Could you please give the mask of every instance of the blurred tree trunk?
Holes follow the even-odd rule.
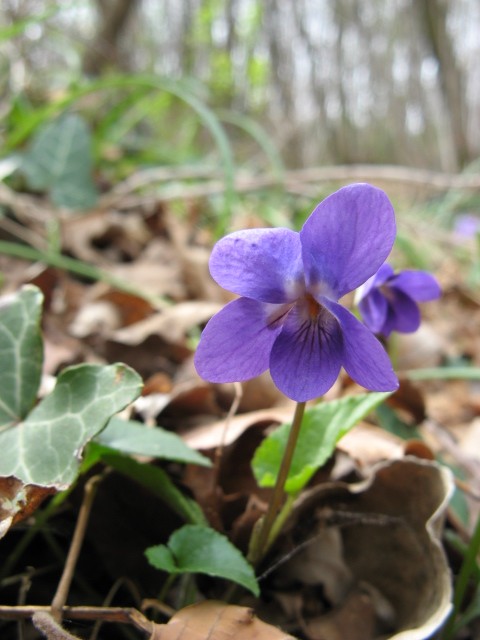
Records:
[[[141,0],[96,0],[99,21],[96,32],[85,53],[82,66],[85,73],[91,76],[98,76],[107,67],[123,67],[119,49],[120,39],[135,8],[140,4]]]
[[[352,161],[356,140],[356,132],[351,120],[350,114],[349,97],[351,102],[356,103],[356,96],[351,96],[355,90],[348,81],[349,71],[346,64],[345,34],[354,24],[355,31],[359,29],[359,19],[355,4],[341,0],[334,3],[334,18],[338,33],[335,45],[335,50],[339,72],[337,80],[337,89],[340,108],[339,121],[336,130],[336,158],[339,163],[348,163]]]
[[[466,131],[466,112],[464,79],[459,65],[456,56],[452,40],[448,32],[447,25],[448,9],[446,0],[423,0],[419,2],[413,2],[419,12],[421,27],[425,37],[426,45],[438,63],[440,87],[448,113],[455,154],[454,163],[458,169],[468,163],[471,158]]]
[[[277,125],[281,134],[281,145],[285,150],[287,165],[293,167],[302,166],[302,155],[301,142],[297,133],[296,98],[294,90],[294,52],[289,34],[294,20],[292,2],[286,2],[281,4],[275,0],[267,0],[264,5],[264,23],[266,27],[267,43],[271,65],[273,82],[274,100],[278,118]]]
[[[303,141],[307,155],[310,150],[312,141],[320,147],[320,152],[313,155],[317,163],[319,159],[324,163],[328,163],[335,154],[335,134],[329,121],[326,106],[326,89],[321,72],[321,67],[325,64],[323,52],[313,38],[308,25],[309,16],[306,4],[309,0],[298,0],[294,5],[294,12],[297,28],[309,59],[310,66],[309,70],[310,86],[318,113],[318,118],[313,128],[311,122],[307,122],[307,130],[301,130]]]

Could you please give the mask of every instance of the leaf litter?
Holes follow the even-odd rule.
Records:
[[[480,409],[478,380],[415,380],[407,375],[401,379],[404,389],[388,401],[389,415],[370,415],[341,440],[333,457],[315,474],[306,493],[298,500],[285,532],[259,569],[262,598],[244,595],[239,607],[215,602],[224,596],[224,588],[208,577],[196,580],[205,602],[181,610],[166,624],[155,624],[150,638],[285,638],[369,640],[384,637],[406,640],[426,638],[451,605],[451,569],[459,559],[441,535],[446,526],[465,540],[479,511],[480,475],[478,450]],[[40,287],[45,298],[42,324],[45,354],[43,376],[57,376],[69,364],[126,362],[143,377],[144,391],[125,417],[142,420],[146,428],[164,427],[211,460],[212,467],[155,462],[198,500],[210,524],[244,551],[254,523],[265,510],[271,489],[257,487],[249,461],[265,435],[291,417],[292,403],[279,396],[267,373],[244,385],[237,414],[224,421],[236,394],[232,385],[209,385],[198,377],[192,363],[195,342],[204,323],[227,299],[207,274],[212,238],[195,224],[199,211],[188,210],[182,222],[168,205],[131,205],[122,211],[120,200],[116,207],[61,220],[63,250],[79,260],[86,260],[129,284],[129,293],[103,283],[94,284],[59,269],[32,265],[3,255],[4,292],[15,291],[21,284],[32,283]],[[114,582],[128,577],[146,600],[156,597],[161,581],[142,556],[148,546],[165,543],[182,522],[157,497],[117,470],[101,486],[86,535],[87,553],[80,565],[81,578],[94,586],[98,603]],[[435,272],[445,289],[441,301],[425,308],[425,319],[418,334],[398,338],[398,368],[405,371],[461,362],[480,367],[480,302],[452,262]],[[52,491],[4,477],[1,485],[2,517],[7,555],[19,539],[18,519],[29,524],[39,503]],[[46,571],[59,571],[58,558],[44,540],[37,539],[21,560],[37,567],[29,597],[32,602],[49,601],[50,580],[42,580],[38,557],[44,553]],[[78,504],[78,488],[74,488],[62,511],[50,521],[70,536]],[[462,481],[463,508],[449,502],[454,477],[434,457],[451,466]],[[329,393],[331,400],[362,391],[344,375]],[[83,601],[87,597],[80,579],[73,587],[72,599]],[[142,605],[123,592],[117,596],[118,605]],[[16,599],[16,588],[6,589],[5,602]],[[173,590],[171,606],[183,599]],[[42,227],[36,220],[32,230],[41,234]]]

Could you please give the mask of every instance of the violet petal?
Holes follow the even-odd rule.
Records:
[[[300,234],[307,287],[315,296],[323,294],[336,299],[361,285],[380,268],[390,252],[394,242],[396,229],[393,208],[387,196],[382,190],[366,184],[355,184],[343,188],[331,195],[318,205],[305,223]]]
[[[195,366],[200,376],[211,382],[229,382],[242,381],[258,376],[268,368],[271,348],[282,327],[280,320],[272,321],[267,313],[276,311],[281,314],[281,305],[268,305],[245,298],[239,298],[229,303],[209,321],[203,332],[194,357]]]
[[[355,298],[357,302],[361,300],[369,294],[371,290],[379,287],[383,284],[390,278],[394,275],[394,271],[392,267],[388,263],[384,263],[376,273],[372,276],[361,286],[360,286],[355,295]]]
[[[298,233],[288,229],[278,229],[254,229],[235,232],[223,238],[214,246],[210,260],[210,271],[212,276],[220,286],[242,296],[269,303],[293,302],[304,291],[300,237]]]
[[[405,270],[392,278],[390,282],[390,286],[400,290],[409,296],[414,300],[418,302],[423,302],[437,299],[441,294],[441,289],[436,279],[430,273],[418,270]]]
[[[398,380],[394,372],[389,358],[384,348],[371,332],[346,309],[339,304],[326,300],[325,303],[338,320],[343,332],[343,355],[342,362],[343,366],[352,379],[362,386],[373,391],[392,391],[398,388]]]
[[[323,395],[333,385],[339,374],[341,365],[340,359],[343,347],[340,327],[337,321],[327,310],[323,309],[318,319],[308,317],[305,313],[302,304],[293,307],[285,321],[281,332],[273,345],[270,361],[270,372],[277,387],[288,397],[298,402],[306,401]]]
[[[387,338],[393,330],[404,333],[411,333],[415,331],[419,328],[421,321],[421,317],[419,308],[416,302],[407,295],[398,289],[391,287],[389,305],[387,317],[383,327],[380,332]]]
[[[380,333],[386,321],[388,312],[388,302],[384,295],[377,289],[372,289],[368,295],[360,300],[358,304],[358,308],[362,316],[364,324],[374,333]]]

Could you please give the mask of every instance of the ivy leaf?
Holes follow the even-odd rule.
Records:
[[[85,445],[104,428],[109,419],[135,399],[139,395],[142,383],[139,375],[124,364],[106,366],[83,364],[65,369],[59,376],[54,390],[37,405],[23,422],[0,433],[0,476],[15,476],[27,483],[64,489],[74,481],[78,473],[79,460]]]
[[[97,198],[97,192],[92,179],[92,165],[91,136],[85,120],[76,114],[67,114],[43,126],[35,136],[28,152],[24,155],[21,168],[25,175],[30,186],[34,189],[49,191],[53,202],[57,205],[73,209],[85,209],[93,205]]]
[[[0,430],[7,428],[18,422],[25,417],[35,402],[40,382],[43,357],[43,343],[40,331],[40,322],[43,299],[43,295],[39,289],[30,285],[26,285],[19,292],[0,298]]]
[[[367,393],[323,403],[305,411],[302,425],[285,488],[287,493],[295,494],[302,490],[316,472],[333,454],[336,444],[349,430],[388,397],[391,393]],[[262,442],[255,452],[252,462],[253,472],[260,487],[274,487],[287,441],[291,424],[283,424]]]
[[[259,589],[253,569],[241,553],[225,536],[210,528],[198,525],[186,525],[172,533],[167,545],[160,545],[148,548],[145,553],[150,563],[155,567],[171,574],[194,573],[201,573],[227,579],[241,585],[258,597]]]
[[[124,420],[114,416],[109,422],[107,426],[94,440],[100,444],[120,452],[128,454],[149,456],[186,463],[196,464],[204,466],[211,466],[210,460],[185,444],[183,440],[177,435],[159,427],[150,428],[139,422],[131,420]]]

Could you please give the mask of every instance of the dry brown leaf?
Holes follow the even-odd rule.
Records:
[[[362,422],[342,437],[337,446],[339,450],[349,455],[357,464],[361,468],[368,468],[382,461],[402,458],[404,455],[404,441],[392,434],[379,427]]]
[[[30,484],[26,485],[19,480],[13,477],[2,477],[0,480],[0,538],[4,536],[11,526],[31,515],[46,497],[56,492],[52,487],[48,488]]]
[[[193,605],[180,610],[166,625],[157,625],[149,640],[295,640],[293,637],[270,625],[258,619],[251,608],[231,605],[215,601],[207,601],[202,603]]]
[[[176,256],[180,263],[182,275],[187,288],[189,298],[218,302],[226,302],[231,295],[227,293],[215,283],[209,272],[208,265],[212,247],[192,246],[189,241],[190,229],[175,216],[167,212],[165,216],[165,223],[175,251]]]
[[[180,262],[174,247],[166,239],[159,237],[154,237],[145,249],[134,262],[124,263],[117,263],[108,267],[109,273],[133,286],[137,286],[139,291],[157,296],[165,296],[177,300],[182,300],[188,297]]]
[[[446,509],[454,487],[452,475],[447,468],[432,462],[411,458],[406,458],[379,465],[370,479],[350,489],[359,499],[354,499],[355,508],[365,513],[377,513],[400,519],[402,523],[385,527],[375,525],[346,528],[344,534],[346,562],[357,578],[370,584],[392,604],[396,615],[396,629],[390,640],[423,640],[428,637],[444,622],[451,609],[451,576],[440,539]]]
[[[373,640],[375,632],[375,607],[369,594],[357,589],[348,595],[341,607],[329,614],[310,619],[304,626],[309,638],[320,638],[324,640]]]
[[[292,410],[290,406],[281,407],[256,411],[236,416],[231,419],[226,427],[224,419],[203,425],[182,434],[182,436],[187,444],[192,447],[198,449],[213,449],[221,445],[226,445],[230,444],[239,438],[241,434],[251,426],[260,423],[280,424],[291,420],[292,414]]]
[[[198,301],[190,301],[179,303],[136,323],[113,332],[112,338],[118,342],[136,346],[141,343],[150,335],[158,335],[168,342],[173,343],[182,341],[190,329],[209,320],[211,316],[220,310],[222,306],[217,303]]]
[[[314,553],[311,548],[322,538],[316,535],[324,527],[332,527],[341,534],[343,562],[352,579],[352,589],[367,590],[375,604],[376,631],[372,638],[387,637],[391,640],[425,640],[444,622],[451,609],[451,577],[440,539],[445,513],[453,488],[453,478],[448,469],[433,462],[411,458],[406,458],[378,464],[365,481],[350,485],[341,482],[319,485],[300,499],[290,528],[299,546],[298,556],[277,571],[277,580],[282,580],[282,572],[286,570],[289,582],[297,585],[303,581],[301,572],[292,574],[296,567],[306,567],[301,555]],[[345,617],[351,614],[341,605],[335,608],[336,616],[329,615],[329,627],[335,621],[337,631],[344,629]],[[302,526],[308,545],[303,544],[298,537]],[[327,638],[343,637],[332,632]],[[314,614],[316,626],[320,622],[318,616]],[[324,584],[320,574],[318,584]],[[307,572],[311,583],[312,574]]]
[[[143,248],[150,239],[151,235],[142,215],[137,212],[130,212],[126,215],[116,211],[96,210],[87,215],[83,214],[63,220],[62,231],[62,244],[64,249],[69,251],[76,257],[82,260],[96,264],[105,265],[109,263],[111,259],[121,259],[126,256],[130,259],[137,258]],[[111,246],[110,254],[107,258],[99,247]]]

